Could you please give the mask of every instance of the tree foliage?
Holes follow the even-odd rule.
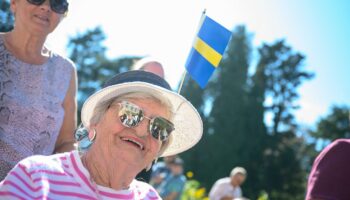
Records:
[[[94,29],[88,30],[82,34],[78,33],[75,37],[70,38],[68,45],[69,52],[69,56],[76,65],[78,74],[78,115],[80,118],[80,111],[84,101],[92,94],[101,87],[106,80],[114,75],[119,73],[123,71],[127,71],[133,64],[136,59],[139,59],[139,57],[126,57],[115,59],[110,59],[106,57],[106,48],[103,44],[106,37],[101,27],[95,27]]]
[[[286,129],[291,128],[296,125],[294,124],[292,110],[298,108],[295,102],[299,96],[298,93],[297,88],[302,84],[303,80],[307,80],[313,77],[313,74],[302,70],[305,57],[298,52],[293,52],[292,48],[286,45],[284,40],[281,40],[271,45],[263,44],[263,46],[259,48],[260,60],[258,64],[258,70],[262,73],[265,90],[265,96],[271,99],[271,103],[267,107],[273,115],[273,126],[272,133],[277,134],[280,130],[281,125]]]
[[[350,122],[349,124],[350,108],[347,106],[333,106],[331,110],[331,113],[325,117],[324,117],[318,122],[316,131],[312,131],[310,134],[316,138],[321,139],[328,140],[332,141],[339,138],[350,138]]]

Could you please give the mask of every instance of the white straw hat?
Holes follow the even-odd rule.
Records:
[[[185,151],[192,147],[201,139],[203,131],[203,126],[201,118],[197,111],[190,102],[180,95],[172,91],[168,83],[162,78],[152,73],[139,70],[134,70],[116,75],[105,83],[103,88],[89,97],[85,102],[82,108],[81,115],[82,122],[85,127],[89,127],[93,112],[96,106],[100,103],[123,94],[133,92],[145,92],[161,99],[167,99],[172,104],[173,112],[173,117],[171,121],[173,122],[175,129],[171,134],[169,138],[169,143],[164,152],[159,156],[163,157],[177,154]]]

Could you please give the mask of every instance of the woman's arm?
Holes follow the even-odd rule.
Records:
[[[72,74],[69,86],[67,93],[63,102],[64,113],[64,117],[61,129],[60,130],[59,135],[56,142],[54,153],[57,153],[70,151],[74,149],[74,145],[75,141],[74,136],[74,132],[76,128],[77,120],[77,103],[76,99],[77,87],[77,77],[76,70],[72,70]]]

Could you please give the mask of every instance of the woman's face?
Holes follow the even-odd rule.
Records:
[[[50,33],[55,30],[55,29],[63,18],[64,16],[63,14],[59,14],[51,10],[49,0],[46,0],[43,4],[39,5],[35,5],[31,4],[26,0],[11,0],[11,9],[15,16],[15,28],[19,30],[28,32],[32,35],[44,36],[45,37]]]
[[[113,162],[125,161],[129,166],[133,166],[140,170],[146,167],[156,158],[161,146],[161,142],[153,137],[151,135],[148,130],[149,120],[144,118],[137,126],[128,128],[121,123],[118,113],[120,106],[115,102],[106,112],[100,121],[94,127],[97,133],[96,138],[91,150],[98,147],[103,153],[104,159],[113,165]],[[169,119],[168,110],[162,105],[154,100],[146,99],[132,99],[127,101],[140,107],[144,112],[145,116],[152,118],[156,116],[160,116]]]

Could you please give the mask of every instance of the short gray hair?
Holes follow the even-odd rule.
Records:
[[[246,170],[242,167],[236,167],[232,169],[230,175],[231,177],[236,175],[237,174],[241,174],[245,176],[247,176],[247,174]]]

